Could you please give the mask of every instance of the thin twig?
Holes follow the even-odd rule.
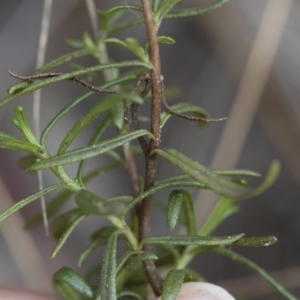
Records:
[[[32,82],[41,80],[58,76],[63,75],[65,74],[61,72],[50,72],[25,76],[17,74],[8,69],[7,68],[8,73],[13,77],[24,81],[28,81]],[[97,93],[108,93],[113,94],[111,93],[116,93],[118,92],[114,90],[102,89],[97,87],[78,77],[73,77],[66,80],[82,86]]]
[[[149,45],[149,52],[152,65],[151,74],[150,74],[152,85],[151,116],[151,133],[155,136],[150,141],[148,153],[146,157],[145,191],[146,191],[153,187],[155,183],[155,179],[157,168],[157,155],[150,155],[152,150],[159,147],[161,134],[160,118],[161,108],[161,69],[159,48],[157,38],[156,26],[151,9],[151,4],[149,0],[141,0],[144,15],[147,34]],[[139,241],[144,239],[150,234],[150,219],[151,203],[152,197],[150,196],[142,201],[138,208],[139,234]],[[157,296],[161,295],[162,289],[162,285],[157,273],[155,265],[153,260],[147,260],[143,261],[145,272],[148,278],[150,284],[154,292]],[[149,246],[144,244],[143,251],[149,251]]]
[[[166,101],[164,90],[164,79],[162,75],[161,77],[161,82],[162,98],[162,102],[165,107],[168,111],[170,113],[176,116],[186,119],[190,121],[202,122],[206,123],[223,121],[227,119],[227,117],[220,118],[214,119],[216,118],[205,118],[190,116],[180,113],[179,113],[175,111],[170,107]]]

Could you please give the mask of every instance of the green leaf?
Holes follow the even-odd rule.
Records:
[[[87,190],[83,189],[79,191],[80,192],[76,195],[75,200],[76,204],[79,206],[83,213],[88,214],[109,215],[117,215],[121,212],[122,206],[119,205],[117,206],[113,203],[106,200]]]
[[[183,195],[181,190],[173,190],[169,196],[168,200],[167,211],[167,222],[169,230],[172,231],[174,230],[177,223],[178,218],[180,213],[181,206],[183,199]]]
[[[177,42],[172,38],[168,36],[158,36],[157,38],[158,42],[164,44],[171,45]]]
[[[184,190],[182,190],[182,194],[184,198],[183,203],[182,201],[182,206],[184,217],[184,223],[186,227],[188,236],[189,235],[195,235],[197,234],[196,221],[195,216],[194,203],[191,195],[188,191]]]
[[[63,233],[59,239],[51,254],[51,258],[54,258],[58,253],[70,235],[76,227],[76,226],[87,216],[83,214],[79,214],[68,226]]]
[[[262,237],[246,237],[242,238],[234,243],[233,242],[233,246],[239,246],[256,247],[263,247],[272,245],[276,243],[277,242],[277,238],[273,236],[266,236]]]
[[[163,150],[159,149],[155,149],[153,152],[158,154],[167,159],[184,172],[205,185],[207,188],[212,190],[222,195],[234,198],[239,198],[249,193],[250,189],[243,187],[232,182],[223,177],[222,177],[211,171],[197,162],[187,157],[183,154],[173,149]]]
[[[121,292],[117,295],[117,297],[118,299],[123,297],[127,297],[125,298],[128,299],[128,297],[140,300],[145,300],[147,299],[138,294],[134,292],[130,291],[123,291]]]
[[[188,17],[201,15],[207,13],[211,12],[216,9],[221,7],[221,6],[229,1],[230,0],[218,0],[217,2],[207,6],[203,7],[195,7],[187,9],[175,10],[167,13],[164,17],[165,19],[174,18]],[[171,1],[173,0],[168,0]]]
[[[120,146],[129,141],[137,138],[141,136],[147,135],[151,137],[151,133],[146,130],[137,130],[132,132],[115,137],[96,144],[80,148],[61,154],[42,160],[31,166],[30,170],[40,170],[72,163],[90,158],[104,153],[110,150]]]
[[[32,144],[26,141],[17,139],[17,138],[12,137],[0,136],[0,148],[18,150],[23,150],[23,151],[31,153],[37,156],[42,156],[40,155],[44,154],[44,149],[41,148],[35,144]]]
[[[24,156],[19,159],[18,162],[19,167],[23,170],[26,170],[37,161],[37,157],[31,154]]]
[[[117,102],[110,110],[110,115],[113,123],[118,129],[122,129],[123,128],[124,118],[124,113],[125,115],[124,108],[124,104],[121,102]]]
[[[243,234],[238,234],[236,235],[220,237],[215,237],[193,236],[184,236],[186,235],[169,236],[151,237],[144,239],[141,243],[143,244],[141,245],[148,244],[161,244],[166,243],[164,244],[179,245],[190,245],[213,246],[225,246],[230,245],[238,240],[245,235]]]
[[[228,179],[216,174],[197,162],[187,157],[183,154],[173,149],[168,149],[164,150],[160,149],[156,149],[151,152],[156,153],[160,155],[168,160],[188,175],[202,183],[208,188],[223,196],[235,199],[239,199],[251,197],[257,195],[262,192],[267,188],[275,181],[279,174],[280,166],[278,161],[274,161],[271,165],[267,174],[264,179],[256,188],[252,189],[242,186],[228,180]]]
[[[234,170],[211,170],[213,171],[219,175],[226,176],[239,176],[256,177],[261,177],[261,174],[254,171],[241,169],[236,169]]]
[[[2,212],[1,211],[0,218],[0,224],[4,221],[14,213],[28,204],[41,197],[41,196],[46,194],[56,189],[58,189],[64,187],[64,184],[57,184],[50,186],[41,191],[22,200],[18,202],[9,208]]]
[[[86,75],[90,73],[97,72],[110,69],[139,66],[151,69],[151,66],[147,63],[139,61],[123,61],[121,62],[104,64],[98,65],[80,70],[78,70],[53,77],[44,80],[38,81],[31,83],[23,89],[19,89],[5,98],[0,102],[0,108],[7,104],[12,100],[23,95],[30,93],[43,87],[48,85],[75,77]]]
[[[143,12],[143,11],[142,7],[133,5],[119,5],[121,6],[116,6],[108,10],[107,13],[110,14],[114,13],[118,11],[125,10],[131,10]]]
[[[69,286],[76,291],[82,295],[89,298],[93,298],[93,292],[91,288],[85,280],[77,273],[73,270],[69,268],[65,267],[63,267],[58,271],[54,273],[53,277],[54,283],[62,282],[63,283]]]
[[[126,44],[126,48],[136,55],[140,60],[146,63],[149,63],[149,59],[148,54],[144,51],[143,47],[141,47],[138,40],[134,38],[128,38],[125,40]]]
[[[250,260],[243,256],[231,250],[222,247],[218,247],[213,250],[215,252],[231,259],[234,261],[239,263],[243,265],[257,273],[261,276],[283,296],[287,299],[292,300],[297,300],[297,298],[290,293],[279,283],[264,270],[256,264]]]
[[[82,40],[77,39],[73,38],[67,38],[66,41],[67,44],[75,48],[83,48],[83,44]]]
[[[224,197],[221,197],[208,219],[201,230],[200,230],[199,234],[203,236],[207,236],[211,234],[222,222],[230,216],[238,212],[239,208],[236,204],[235,206],[235,200]]]
[[[184,279],[186,274],[185,270],[172,270],[170,271],[169,271],[163,284],[162,299],[163,300],[175,300],[179,292],[184,281]]]
[[[94,42],[89,34],[90,33],[85,32],[83,35],[83,43],[86,48],[93,51],[97,48]]]
[[[152,9],[154,13],[156,12],[160,4],[161,0],[153,0],[152,3]]]
[[[120,232],[119,230],[116,230],[111,236],[108,241],[104,254],[102,267],[101,274],[100,291],[101,299],[110,300],[117,300],[116,285],[116,272],[117,262],[116,264],[117,239]]]

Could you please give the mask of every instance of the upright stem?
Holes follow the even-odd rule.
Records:
[[[154,186],[157,168],[157,155],[150,155],[152,150],[159,147],[161,132],[160,122],[161,102],[161,70],[159,49],[158,45],[156,27],[151,8],[150,0],[141,0],[144,13],[146,30],[149,44],[150,58],[152,65],[151,75],[152,87],[151,116],[151,131],[155,138],[150,141],[148,152],[146,156],[145,192]],[[149,235],[150,227],[151,195],[143,200],[138,210],[139,228],[139,239],[140,241],[144,239]],[[156,295],[161,295],[162,287],[161,282],[157,274],[153,260],[145,260],[144,263],[145,272],[153,290]],[[149,250],[148,245],[144,245],[144,249],[145,251]]]

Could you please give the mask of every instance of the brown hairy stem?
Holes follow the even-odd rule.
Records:
[[[151,139],[149,145],[148,150],[145,156],[146,161],[145,190],[146,191],[153,187],[155,183],[155,179],[157,168],[157,155],[150,155],[152,150],[159,147],[161,132],[160,122],[161,102],[161,71],[160,56],[157,38],[156,25],[152,13],[150,0],[141,0],[144,14],[145,22],[149,45],[150,58],[152,65],[150,76],[152,84],[151,118],[151,132],[154,136],[154,139]],[[142,200],[138,208],[139,232],[139,241],[144,239],[150,234],[150,219],[151,203],[152,197],[150,196]],[[155,265],[153,260],[144,260],[144,268],[150,284],[154,292],[157,296],[161,295],[162,289],[162,285],[157,273]],[[149,245],[144,245],[143,250],[148,251],[149,249]]]

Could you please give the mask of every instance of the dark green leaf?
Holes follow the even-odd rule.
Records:
[[[130,5],[119,5],[121,6],[116,6],[107,11],[108,14],[114,13],[121,10],[131,10],[143,12],[142,8],[140,6]]]
[[[116,230],[111,236],[108,241],[104,254],[102,267],[101,274],[100,291],[101,299],[110,300],[117,300],[116,287],[116,271],[117,265],[116,261],[117,243],[117,239],[120,232],[119,230]]]
[[[37,156],[42,156],[40,155],[44,153],[44,150],[34,144],[32,144],[26,141],[17,139],[17,138],[2,136],[0,136],[0,148],[18,150],[22,150],[26,152],[29,152]],[[43,151],[42,153],[39,151]]]
[[[166,243],[164,244],[179,245],[190,245],[213,246],[223,246],[230,245],[245,235],[243,234],[238,234],[236,235],[220,237],[214,237],[192,236],[182,236],[184,235],[170,236],[150,237],[143,240],[141,244],[161,244]]]
[[[96,46],[94,42],[89,34],[90,33],[85,32],[83,35],[83,43],[86,48],[93,51],[96,49]]]
[[[122,102],[117,102],[110,110],[110,115],[113,123],[118,129],[122,129],[123,128],[124,118],[124,106]]]
[[[266,236],[262,237],[245,237],[233,243],[233,246],[239,246],[256,247],[261,247],[268,246],[272,245],[277,242],[277,238],[273,236]]]
[[[73,270],[69,268],[65,267],[63,267],[58,271],[54,273],[53,278],[54,282],[62,282],[67,285],[71,287],[76,291],[82,295],[89,298],[93,298],[93,292],[91,288],[85,280],[77,273]]]
[[[140,300],[145,300],[147,299],[138,294],[134,292],[130,291],[122,291],[124,292],[120,292],[117,296],[118,299],[123,297],[127,297],[125,298],[128,299],[128,297]]]
[[[152,151],[158,154],[167,159],[176,166],[180,168],[184,172],[193,178],[204,184],[208,188],[223,196],[235,199],[239,199],[254,196],[262,192],[272,184],[276,179],[279,173],[280,166],[278,162],[274,161],[271,165],[267,174],[264,179],[259,186],[253,189],[248,188],[234,183],[210,170],[205,167],[197,162],[189,158],[183,154],[173,149],[168,149],[164,150],[160,149],[156,149]]]
[[[31,154],[24,156],[19,159],[18,162],[19,167],[23,170],[26,170],[37,161],[37,157]]]
[[[116,229],[114,226],[104,226],[106,227],[102,227],[96,231],[91,235],[91,240],[102,238],[106,240],[108,240],[111,235]]]
[[[147,135],[151,138],[151,133],[146,130],[137,130],[132,132],[115,137],[96,144],[80,148],[61,154],[40,161],[32,166],[29,170],[40,170],[72,163],[93,157],[97,156],[110,150],[120,146],[128,142],[141,136]]]
[[[187,9],[176,10],[166,13],[168,14],[163,17],[167,19],[170,18],[176,18],[187,17],[196,16],[211,12],[212,11],[220,7],[224,4],[230,0],[218,0],[217,2],[207,6],[203,7],[194,7]],[[169,0],[171,1],[173,0]]]
[[[173,149],[164,150],[160,149],[157,149],[153,151],[167,159],[184,172],[197,180],[202,183],[208,188],[222,195],[230,197],[237,198],[244,196],[249,193],[249,189],[245,187],[242,187],[230,181],[226,178],[222,177],[211,171],[197,162],[187,157],[183,154]]]
[[[79,191],[80,192],[76,195],[75,200],[76,204],[80,207],[81,211],[86,214],[110,215],[118,215],[121,211],[124,208],[120,205],[116,206],[114,203],[110,202],[87,190],[83,189]]]
[[[67,38],[66,41],[67,44],[75,48],[83,48],[83,44],[82,40],[77,39],[73,38]]]
[[[51,254],[51,258],[54,258],[60,250],[65,243],[68,238],[73,231],[76,227],[86,216],[84,214],[80,214],[72,221],[71,221],[69,225],[65,229],[65,230],[59,239]]]
[[[167,211],[167,222],[169,230],[172,231],[174,230],[177,223],[178,218],[180,213],[182,201],[183,201],[183,194],[181,190],[173,190],[169,196],[168,200]]]
[[[172,38],[168,36],[158,36],[157,38],[158,42],[164,44],[171,45],[177,42]]]
[[[182,192],[184,199],[182,203],[182,206],[184,218],[184,224],[186,227],[188,236],[189,235],[195,235],[197,234],[196,221],[195,216],[194,203],[191,195],[188,191],[184,190],[182,190]]]
[[[290,293],[280,284],[273,278],[264,270],[256,264],[250,260],[243,256],[231,250],[222,247],[214,248],[214,252],[218,253],[231,259],[234,261],[246,266],[247,267],[257,273],[261,276],[282,295],[287,299],[292,300],[298,300],[298,298],[297,298]]]
[[[163,300],[175,300],[179,292],[184,281],[185,276],[186,274],[185,270],[171,270],[167,275],[165,280],[163,284],[162,299]]]
[[[64,187],[64,185],[62,184],[57,184],[50,186],[41,191],[22,200],[18,202],[9,208],[2,212],[1,211],[0,218],[0,224],[4,221],[14,213],[23,207],[37,199],[39,199],[41,196],[46,194],[56,189],[58,189]]]
[[[213,211],[204,225],[199,234],[203,236],[207,236],[211,234],[225,219],[237,212],[238,212],[239,208],[235,203],[236,202],[232,199],[221,197],[214,209]]]

